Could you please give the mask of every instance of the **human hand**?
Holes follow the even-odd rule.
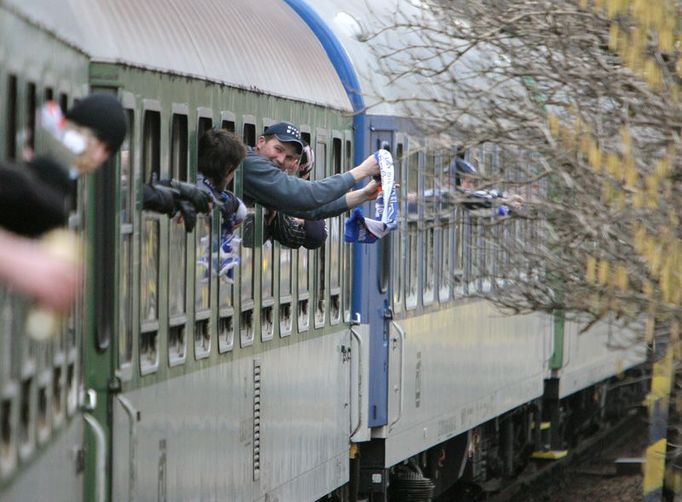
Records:
[[[364,171],[364,176],[376,176],[380,175],[379,165],[373,153],[361,163],[359,167]]]
[[[511,194],[505,199],[505,203],[509,204],[513,209],[519,209],[523,206],[525,201],[523,197],[521,195],[515,194]]]
[[[63,312],[67,312],[73,304],[78,290],[81,284],[81,271],[76,259],[56,254],[41,243],[19,237],[3,232],[0,236],[0,279],[14,289],[36,300],[39,304]]]
[[[361,189],[366,200],[368,201],[377,199],[382,190],[382,187],[380,183],[373,179]]]
[[[185,200],[178,200],[177,203],[177,207],[182,216],[186,232],[188,233],[192,232],[196,225],[197,219],[197,210],[194,205],[190,202]]]

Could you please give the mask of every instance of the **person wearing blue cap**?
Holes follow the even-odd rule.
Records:
[[[368,177],[379,175],[379,167],[373,155],[348,172],[313,181],[308,181],[292,176],[288,176],[285,170],[287,165],[300,157],[304,146],[299,128],[289,122],[278,122],[266,128],[261,136],[257,140],[256,147],[248,149],[247,156],[242,165],[244,199],[247,204],[258,203],[278,211],[282,211],[289,215],[310,220],[318,220],[338,215],[367,201],[375,199],[379,195],[380,184],[373,179],[364,187],[358,190],[350,191],[356,183]]]
[[[476,183],[478,176],[477,170],[472,163],[462,158],[458,157],[453,160],[448,169],[448,172],[454,172],[455,188],[466,196],[462,203],[465,208],[472,210],[493,208],[495,214],[499,216],[506,216],[514,210],[521,208],[524,202],[524,198],[517,194],[509,194],[501,192],[496,189],[480,190],[476,190]]]

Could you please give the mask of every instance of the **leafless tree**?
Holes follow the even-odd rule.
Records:
[[[390,17],[384,11],[366,23],[360,36],[375,57],[376,66],[368,69],[404,91],[387,98],[407,116],[416,117],[429,146],[452,155],[456,147],[469,153],[481,169],[480,187],[497,187],[524,195],[525,205],[509,217],[488,219],[488,224],[506,227],[495,241],[510,257],[501,268],[485,270],[493,286],[485,294],[500,306],[515,312],[541,311],[574,313],[589,324],[611,314],[631,323],[650,317],[667,322],[681,320],[682,292],[682,168],[679,154],[682,117],[678,37],[679,5],[674,1],[651,2],[642,10],[643,2],[568,0],[416,0],[401,3]],[[485,163],[484,152],[494,152],[500,162]]]

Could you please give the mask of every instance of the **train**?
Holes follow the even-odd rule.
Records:
[[[428,206],[425,196],[443,182],[454,152],[431,149],[408,115],[388,101],[369,103],[377,87],[376,75],[366,71],[371,57],[352,26],[371,17],[366,1],[337,3],[327,0],[194,1],[166,0],[0,0],[0,160],[21,163],[22,149],[31,144],[37,108],[53,99],[65,109],[92,91],[115,93],[125,108],[130,128],[121,152],[98,172],[80,180],[69,223],[83,242],[84,289],[59,335],[47,341],[32,340],[24,331],[31,302],[6,286],[0,286],[0,500],[122,501],[129,500],[317,501],[400,500],[417,492],[425,499],[462,500],[505,483],[534,457],[552,459],[562,455],[579,434],[622,412],[640,394],[643,378],[634,386],[623,384],[622,375],[642,373],[647,349],[612,318],[581,334],[578,323],[558,314],[501,315],[482,295],[503,252],[493,244],[501,236],[457,205]],[[186,233],[181,222],[142,209],[142,186],[157,177],[196,181],[198,136],[213,126],[231,130],[252,147],[265,127],[283,119],[299,125],[304,139],[316,150],[313,180],[347,171],[379,147],[392,151],[400,190],[400,228],[374,245],[343,242],[344,215],[328,219],[328,240],[320,250],[290,249],[264,239],[264,207],[249,208],[255,222],[253,246],[242,245],[233,284],[196,264],[220,230],[219,211],[200,217],[194,232]],[[485,171],[501,161],[499,149],[489,146],[465,153]],[[372,12],[396,12],[404,1],[372,2]],[[531,230],[526,222],[517,221],[511,231],[522,238]],[[239,169],[232,188],[240,196],[243,183]],[[408,194],[415,194],[417,211],[408,210]],[[392,86],[384,82],[378,87],[389,96]]]

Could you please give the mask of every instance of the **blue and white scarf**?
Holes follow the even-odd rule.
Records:
[[[378,150],[374,155],[380,169],[382,192],[377,199],[375,205],[375,219],[365,218],[360,208],[355,208],[346,222],[344,236],[346,242],[372,243],[386,235],[397,228],[398,210],[397,194],[395,189],[394,176],[394,165],[392,155],[386,150]]]

